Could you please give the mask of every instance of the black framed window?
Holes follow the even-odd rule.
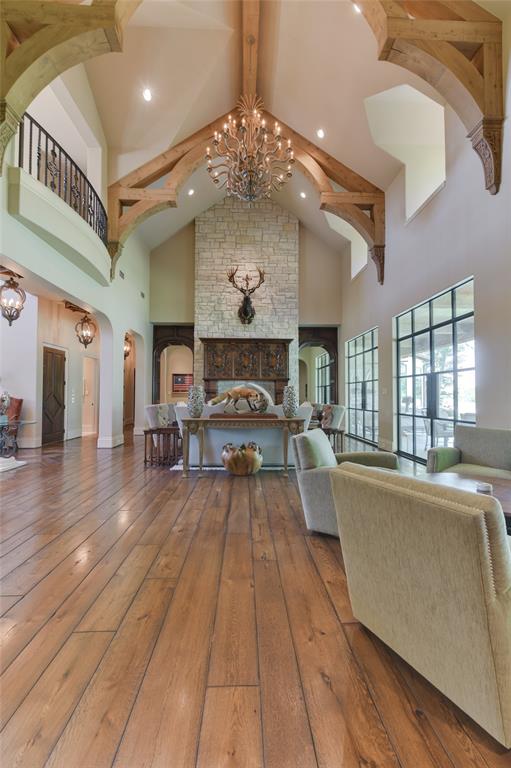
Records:
[[[474,283],[470,279],[399,315],[396,319],[397,351],[397,410],[398,452],[422,461],[426,459],[428,449],[433,446],[453,446],[454,425],[458,422],[474,423],[476,419],[475,382]]]
[[[346,392],[347,414],[347,434],[373,444],[378,444],[378,329],[374,328],[346,342]]]
[[[315,358],[315,402],[325,404],[329,404],[331,401],[331,368],[332,362],[328,352],[324,352]]]

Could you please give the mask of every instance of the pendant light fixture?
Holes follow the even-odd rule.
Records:
[[[80,321],[75,326],[75,332],[80,343],[86,348],[93,342],[97,332],[97,326],[96,324],[87,311],[68,301],[65,301],[65,307],[74,312],[84,313]]]
[[[0,267],[0,273],[8,277],[0,288],[0,303],[1,313],[11,326],[14,321],[19,318],[20,314],[23,309],[26,298],[25,291],[19,285],[16,279],[22,277],[9,270]]]

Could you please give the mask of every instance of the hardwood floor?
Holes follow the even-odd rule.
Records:
[[[183,480],[179,472],[144,467],[142,441],[136,437],[131,446],[98,452],[92,439],[72,441],[64,446],[24,452],[28,467],[1,475],[2,513],[0,572],[1,672],[0,685],[1,765],[7,768],[264,768],[511,768],[511,752],[506,752],[353,618],[338,540],[306,533],[294,478],[285,479],[275,472],[262,472],[253,478],[233,478],[217,471]]]

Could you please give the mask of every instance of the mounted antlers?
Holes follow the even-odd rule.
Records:
[[[238,266],[226,272],[229,281],[236,289],[242,293],[244,297],[243,301],[238,310],[238,316],[243,324],[251,324],[256,313],[250,297],[261,285],[265,280],[265,272],[258,267],[259,279],[256,285],[250,286],[251,277],[248,273],[243,277],[241,286],[236,283],[236,275],[239,268]]]

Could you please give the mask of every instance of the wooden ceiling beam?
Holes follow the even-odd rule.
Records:
[[[501,39],[502,31],[501,24],[485,21],[454,21],[450,20],[387,18],[387,37],[411,40],[434,40],[450,42],[467,42],[474,43],[497,42]]]
[[[118,200],[123,205],[130,205],[139,201],[144,201],[158,203],[174,199],[175,202],[175,195],[167,188],[158,188],[154,189],[130,187],[118,187]]]
[[[166,207],[175,207],[180,189],[193,172],[205,162],[206,148],[215,132],[227,119],[227,115],[219,118],[172,148],[131,172],[109,187],[108,219],[109,223],[109,250],[112,260],[112,278],[125,242],[133,230],[150,216]],[[295,166],[312,184],[320,196],[320,208],[336,215],[350,223],[367,243],[370,254],[377,267],[379,282],[383,281],[385,241],[385,201],[384,192],[279,121],[283,137],[292,139],[295,155]],[[168,175],[164,188],[150,189],[144,186]],[[334,192],[331,180],[349,188],[347,192]],[[268,114],[268,119],[275,122],[275,118]]]
[[[316,145],[295,131],[280,120],[278,122],[282,129],[282,134],[286,139],[290,137],[295,148],[300,148],[314,159],[331,179],[341,186],[351,191],[370,192],[376,193],[382,191],[375,185],[333,157]],[[266,113],[268,120],[274,122],[277,120],[273,115]]]
[[[343,191],[345,192],[326,192],[322,194],[322,201],[334,204],[355,204],[365,209],[372,208],[373,205],[383,203],[385,198],[383,190],[377,193],[355,192]]]
[[[404,0],[357,0],[358,5],[376,37],[380,59],[389,61],[412,71],[435,87],[457,113],[467,129],[469,138],[483,165],[486,190],[495,195],[500,188],[502,155],[503,96],[502,59],[502,22],[471,0],[431,0],[427,2]],[[473,54],[475,45],[480,46]]]
[[[178,161],[199,143],[206,139],[212,139],[215,130],[227,120],[229,113],[226,113],[197,131],[185,139],[127,174],[114,183],[109,187],[145,187],[159,179],[171,171]]]
[[[260,0],[242,0],[242,91],[244,95],[256,95],[257,91],[257,76],[259,41]]]

